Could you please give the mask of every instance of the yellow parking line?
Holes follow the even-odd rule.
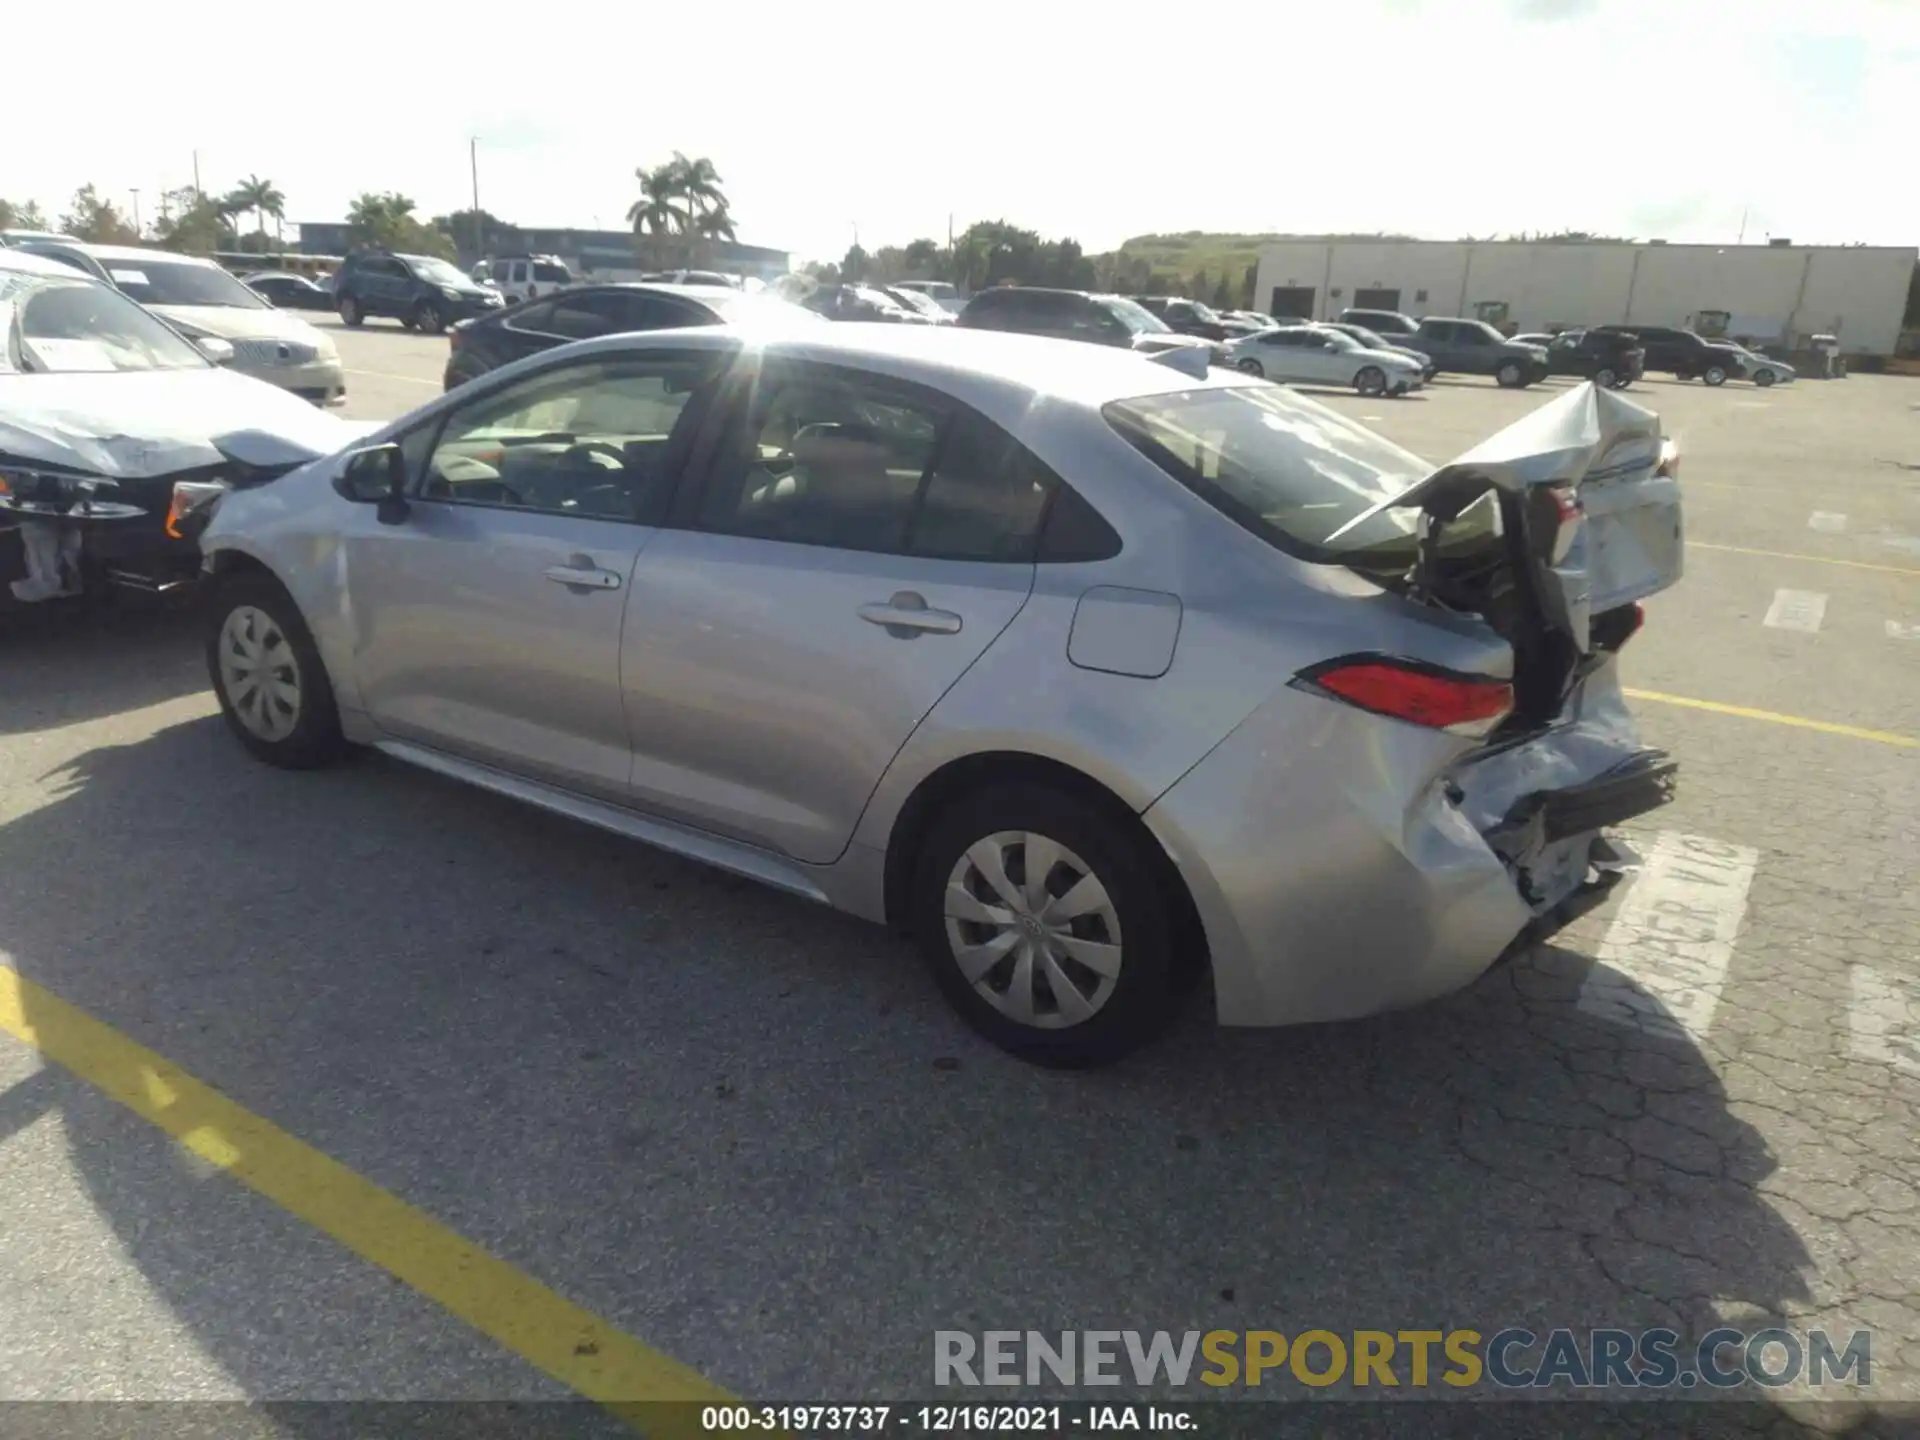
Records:
[[[689,1368],[653,1350],[403,1201],[4,965],[0,965],[0,1027],[167,1133],[189,1150],[397,1278],[558,1381],[619,1413],[637,1401],[728,1402],[733,1398]],[[697,1409],[678,1407],[648,1416],[649,1433],[696,1432]]]
[[[1920,577],[1920,568],[1916,568],[1857,561],[1795,552],[1787,552],[1689,540],[1685,542],[1687,548],[1726,552],[1760,557],[1792,560]]]
[[[1623,693],[1630,698],[1812,730],[1904,748],[1920,748],[1920,739],[1893,733],[1717,702],[1636,689],[1623,689]]]

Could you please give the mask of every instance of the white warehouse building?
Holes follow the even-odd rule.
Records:
[[[1347,308],[1398,310],[1414,316],[1476,317],[1522,331],[1548,331],[1593,324],[1660,324],[1799,350],[1812,334],[1834,334],[1848,355],[1893,355],[1918,254],[1913,247],[1639,244],[1496,241],[1282,241],[1260,250],[1255,305],[1275,315],[1328,320]]]

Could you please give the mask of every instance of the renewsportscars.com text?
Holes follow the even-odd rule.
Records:
[[[1476,1330],[1306,1330],[1290,1336],[1278,1331],[1143,1332],[1134,1330],[934,1332],[934,1381],[937,1386],[1017,1386],[1258,1387],[1265,1384],[1325,1387],[1345,1382],[1357,1387],[1447,1387],[1661,1389],[1814,1386],[1845,1382],[1864,1387],[1872,1384],[1871,1332],[1854,1331],[1839,1345],[1823,1330],[1799,1332],[1774,1327],[1747,1332],[1729,1327],[1711,1331],[1689,1344],[1671,1329],[1555,1329],[1543,1335],[1515,1327],[1484,1335]]]

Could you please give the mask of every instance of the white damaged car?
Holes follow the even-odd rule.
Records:
[[[121,589],[163,594],[193,585],[199,573],[198,533],[212,499],[346,447],[372,427],[342,420],[281,389],[224,368],[233,355],[229,342],[211,338],[192,344],[124,294],[61,262],[0,248],[0,608]]]
[[[63,238],[18,242],[18,249],[66,264],[120,290],[191,340],[219,337],[233,345],[232,369],[290,391],[316,404],[332,405],[345,396],[345,371],[333,338],[298,315],[276,308],[212,260],[141,247],[99,245]]]

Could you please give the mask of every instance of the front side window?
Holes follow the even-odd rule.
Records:
[[[531,510],[593,519],[657,523],[664,516],[677,466],[669,461],[674,434],[696,397],[703,399],[717,381],[725,359],[712,353],[613,358],[544,372],[462,406],[447,419],[431,450],[418,490],[421,499]]]
[[[91,280],[21,275],[0,271],[0,324],[6,324],[0,368],[29,373],[111,372],[206,369],[210,363],[178,333],[121,294]],[[24,283],[10,290],[5,281],[15,276]]]
[[[1310,559],[1330,559],[1365,549],[1413,545],[1414,521],[1407,510],[1383,510],[1334,541],[1329,538],[1373,506],[1408,489],[1432,469],[1424,461],[1339,414],[1269,385],[1184,391],[1110,403],[1102,411],[1111,426],[1164,471],[1233,520],[1280,548]]]

